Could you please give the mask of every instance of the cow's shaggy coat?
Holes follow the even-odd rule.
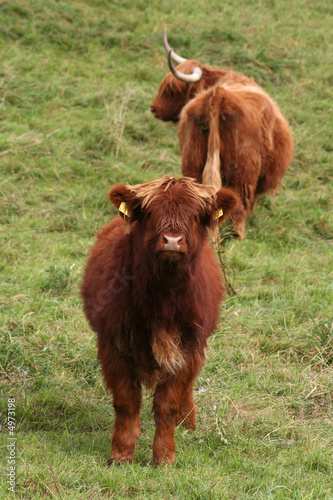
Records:
[[[178,133],[182,158],[182,171],[184,175],[192,177],[205,184],[213,185],[218,188],[222,185],[232,187],[242,199],[242,205],[232,215],[231,219],[235,235],[242,239],[245,235],[245,226],[246,216],[252,214],[254,206],[261,194],[273,192],[278,186],[293,158],[293,141],[290,127],[275,103],[260,87],[233,83],[217,85],[201,93],[184,107],[181,114]]]
[[[223,188],[218,191],[214,188],[195,183],[187,178],[177,179],[166,177],[150,183],[131,187],[119,185],[110,190],[110,198],[123,215],[117,217],[103,228],[88,260],[81,291],[86,315],[98,338],[98,353],[107,387],[112,393],[116,418],[113,435],[110,462],[132,462],[136,441],[140,434],[141,384],[154,391],[153,406],[156,427],[153,448],[154,464],[171,463],[175,460],[174,430],[176,423],[182,422],[194,429],[196,408],[193,399],[193,383],[204,363],[207,338],[216,327],[219,315],[219,305],[225,294],[218,263],[212,250],[207,243],[207,228],[216,226],[218,218],[223,219],[233,210],[238,202],[237,196],[229,189]]]
[[[172,73],[168,73],[160,85],[156,96],[152,102],[150,108],[153,115],[157,118],[163,121],[171,121],[175,122],[179,121],[180,114],[183,107],[192,99],[201,92],[213,86],[218,83],[224,84],[237,83],[241,85],[248,85],[260,88],[255,82],[253,78],[249,78],[242,74],[229,70],[223,70],[212,67],[208,65],[201,65],[197,60],[187,60],[176,67],[184,74],[191,74],[195,68],[200,68],[202,72],[202,76],[199,81],[191,83],[184,82],[176,78]]]

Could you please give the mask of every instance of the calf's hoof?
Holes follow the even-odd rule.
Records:
[[[107,464],[108,467],[113,466],[118,466],[122,464],[127,463],[131,464],[133,460],[133,453],[124,454],[116,453],[112,453],[110,458],[108,459]]]
[[[154,462],[155,466],[164,465],[172,465],[175,461],[175,452],[170,450],[166,450],[162,453],[160,453],[154,452],[153,457]]]

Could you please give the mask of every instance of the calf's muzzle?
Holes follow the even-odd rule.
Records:
[[[164,250],[166,251],[170,251],[179,252],[181,248],[183,237],[182,235],[178,236],[170,236],[165,234],[163,236]]]

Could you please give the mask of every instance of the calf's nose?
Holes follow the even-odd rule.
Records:
[[[182,243],[182,235],[180,236],[175,237],[166,235],[163,235],[163,237],[164,249],[167,251],[172,251],[179,252],[180,248],[180,244]]]
[[[151,105],[150,108],[150,109],[153,115],[154,114],[156,113],[156,108],[155,107]]]

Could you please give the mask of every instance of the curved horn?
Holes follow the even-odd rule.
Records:
[[[170,50],[168,54],[168,59],[169,67],[174,76],[180,80],[185,82],[190,83],[196,82],[200,80],[202,76],[202,71],[199,67],[195,67],[193,70],[191,74],[188,74],[182,73],[176,69],[172,62],[172,50]]]
[[[176,62],[179,64],[186,61],[188,59],[183,58],[174,52],[171,48],[168,43],[167,36],[167,28],[164,29],[163,40],[165,49],[168,55],[170,51],[171,52],[171,56],[174,60]]]

